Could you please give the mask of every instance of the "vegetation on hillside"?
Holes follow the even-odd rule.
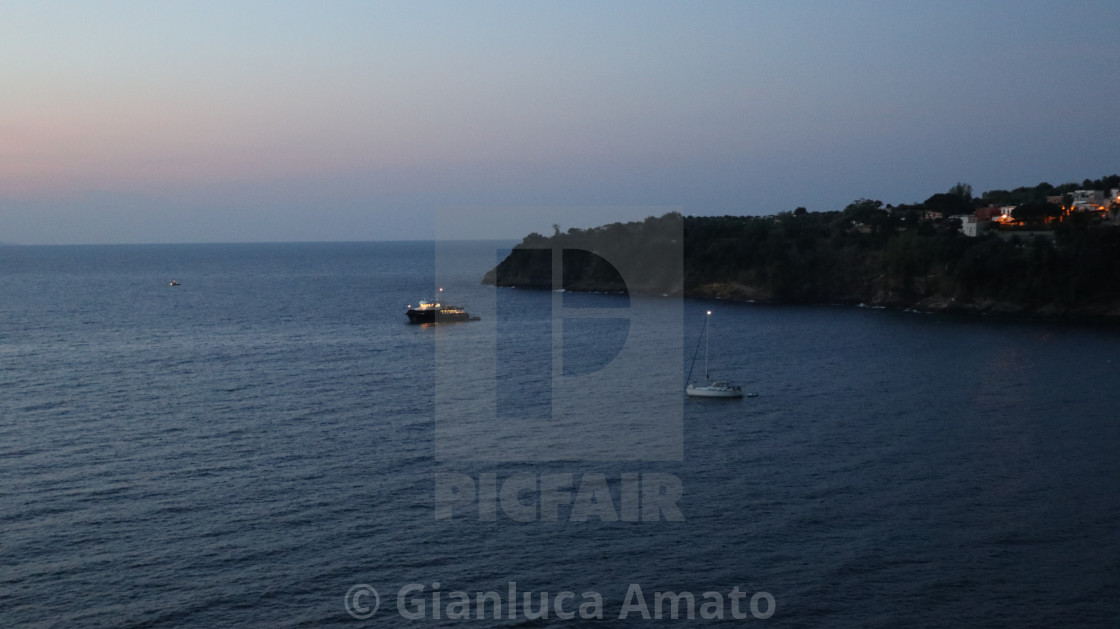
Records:
[[[951,228],[938,229],[929,221],[918,221],[911,227],[900,217],[874,215],[867,230],[852,227],[853,215],[866,211],[866,202],[859,202],[842,212],[785,214],[774,217],[689,217],[685,223],[685,285],[691,294],[804,303],[857,303],[935,309],[971,309],[1019,312],[1102,314],[1116,311],[1120,297],[1120,227],[1066,224],[1058,228],[1053,239],[1043,236],[1005,238],[995,234],[970,239]]]
[[[1018,200],[1017,217],[1029,226],[1052,215],[1056,208],[1045,199],[1079,189],[1120,188],[1120,175],[1073,184],[987,192],[976,200],[965,183],[911,206],[886,207],[878,200],[859,199],[841,211],[809,212],[802,208],[769,216],[682,217],[674,213],[640,222],[618,223],[588,230],[556,231],[551,237],[531,233],[483,282],[551,289],[551,247],[565,248],[563,288],[579,290],[615,290],[792,303],[856,303],[936,310],[961,310],[1058,315],[1120,315],[1120,229],[1113,220],[1075,216],[1061,222],[1049,233],[988,233],[978,237],[963,236],[958,222],[929,216],[970,213],[975,206]],[[640,285],[626,285],[612,267],[590,251],[622,251],[623,265],[642,269]],[[683,259],[683,283],[678,269]]]

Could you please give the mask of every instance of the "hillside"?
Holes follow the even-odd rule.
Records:
[[[552,289],[550,247],[565,248],[562,286],[569,290],[621,291],[781,303],[870,305],[925,310],[1052,316],[1120,317],[1120,227],[1107,221],[1078,218],[1047,225],[1048,231],[992,232],[974,238],[961,235],[958,222],[927,219],[920,205],[887,211],[879,201],[860,200],[837,212],[788,212],[770,216],[682,217],[678,214],[585,230],[571,229],[548,237],[532,233],[482,281],[487,284]],[[589,251],[615,250],[615,259],[642,271],[624,275],[642,278],[628,286],[611,266]]]

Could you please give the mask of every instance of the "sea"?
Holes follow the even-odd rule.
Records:
[[[479,281],[513,243],[373,242],[0,247],[0,627],[723,626],[800,627],[1120,627],[1120,329],[1116,324],[949,316],[854,307],[772,305],[617,295],[575,294],[484,286]],[[409,325],[404,310],[432,296],[466,306],[480,321],[434,326]],[[703,375],[706,354],[712,377],[733,378],[757,398],[696,400],[683,395],[686,374]],[[633,340],[653,357],[621,378],[610,367]],[[641,304],[667,317],[654,333],[627,317]],[[556,312],[608,313],[565,325]],[[578,394],[562,387],[565,378],[584,378]]]

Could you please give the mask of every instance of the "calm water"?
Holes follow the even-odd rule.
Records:
[[[397,615],[396,594],[407,583],[425,584],[429,616],[416,625],[453,626],[467,621],[432,618],[430,590],[505,593],[512,580],[520,592],[575,592],[573,612],[587,590],[602,594],[604,620],[472,620],[476,626],[648,626],[636,612],[617,620],[629,584],[639,584],[652,608],[653,591],[694,592],[698,601],[694,626],[753,624],[778,627],[1114,627],[1120,625],[1120,332],[1114,328],[951,318],[871,310],[684,302],[684,330],[672,330],[684,377],[706,308],[714,309],[713,363],[761,397],[739,401],[681,400],[684,460],[517,462],[435,461],[434,368],[440,338],[468,345],[485,329],[482,323],[430,328],[406,325],[403,309],[433,290],[435,249],[431,243],[0,247],[0,626],[393,626],[407,623]],[[624,473],[667,474],[681,480],[683,522],[571,521],[564,505],[557,521],[514,522],[498,506],[496,521],[479,521],[477,508],[440,521],[434,516],[435,477],[443,472],[504,481],[519,474],[604,475],[617,506]],[[443,282],[448,294],[513,336],[502,345],[500,373],[517,387],[500,392],[499,405],[539,399],[540,333],[550,316],[554,295],[476,285],[497,254],[498,244],[454,244],[462,261]],[[771,594],[777,606],[768,620],[700,619],[702,593],[734,589]],[[620,328],[606,319],[572,327],[570,366],[589,372],[617,348]],[[372,584],[382,595],[379,613],[364,623],[348,615],[343,598],[354,584]],[[587,295],[570,298],[584,307],[628,305],[624,297]],[[600,399],[603,414],[625,412]]]

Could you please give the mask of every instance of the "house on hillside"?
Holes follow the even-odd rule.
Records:
[[[988,207],[978,208],[975,211],[975,217],[980,221],[986,222],[991,220],[996,217],[1001,216],[1002,212],[1000,206],[986,206]]]
[[[1017,222],[1012,215],[1017,206],[1011,205],[999,207],[1000,212],[998,217],[993,217],[993,220],[1003,224],[1009,224]]]
[[[975,237],[983,233],[990,221],[986,220],[982,221],[974,214],[967,214],[963,215],[954,215],[949,217],[949,220],[959,220],[961,223],[961,233],[966,236]]]
[[[1077,190],[1071,193],[1073,200],[1073,210],[1078,211],[1102,211],[1107,210],[1111,199],[1106,200],[1104,190]]]

